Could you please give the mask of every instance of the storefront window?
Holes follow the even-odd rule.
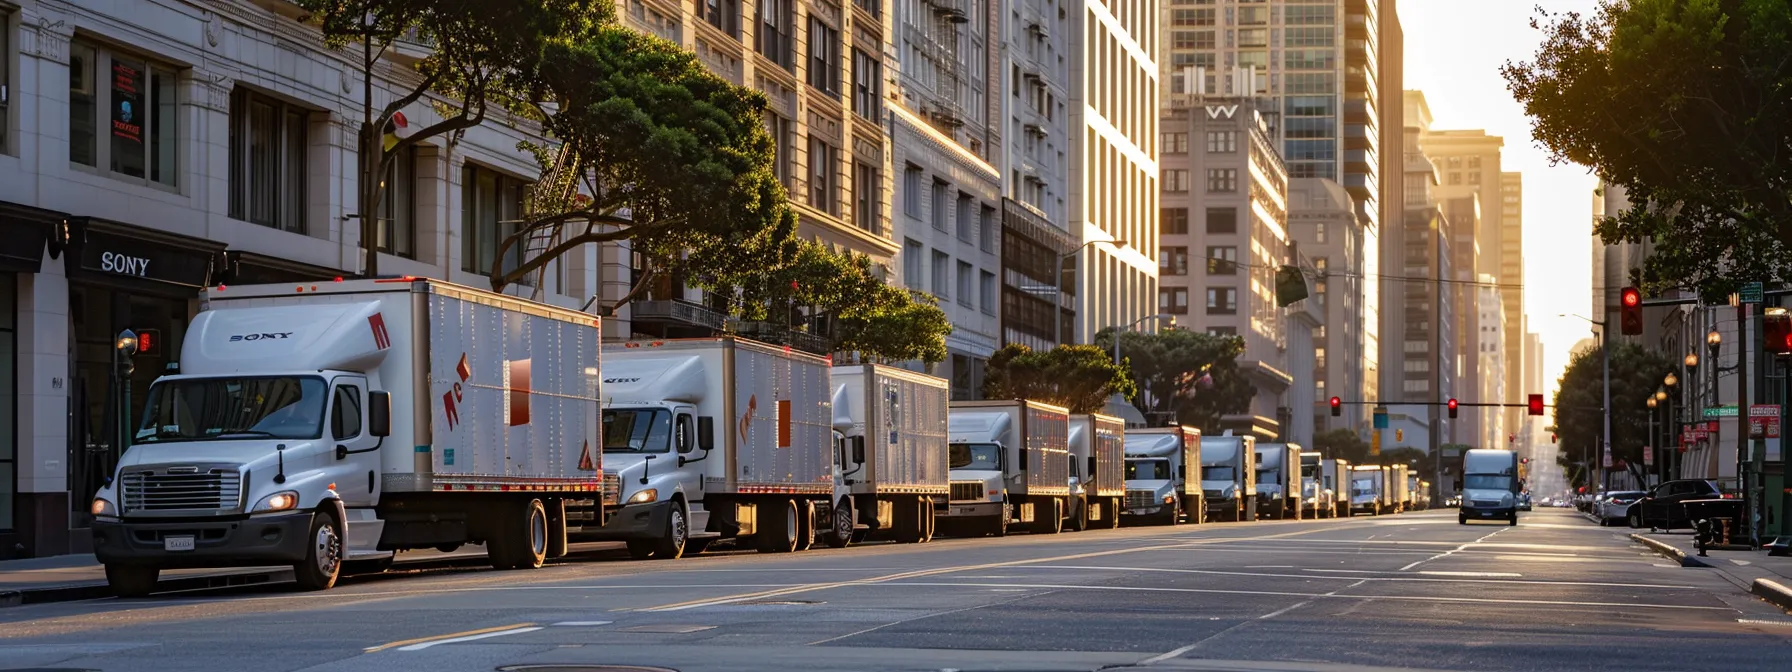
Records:
[[[168,364],[177,361],[188,321],[190,298],[163,297],[84,283],[70,283],[72,329],[74,338],[74,374],[71,402],[77,410],[74,421],[69,468],[71,520],[75,527],[84,527],[90,519],[88,503],[115,466],[123,447],[114,445],[122,417],[121,402],[131,411],[132,427],[141,417],[151,383],[166,371]],[[127,386],[114,377],[114,345],[117,334],[126,328],[136,331],[155,330],[161,337],[159,348],[135,356]]]
[[[95,167],[106,166],[114,175],[172,186],[176,185],[176,71],[133,55],[118,53],[77,39],[70,46],[70,162]]]
[[[15,529],[15,516],[17,440],[15,414],[17,405],[16,388],[16,276],[12,274],[0,274],[0,532]]]

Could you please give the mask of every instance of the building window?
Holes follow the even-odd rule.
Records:
[[[1477,156],[1469,156],[1467,159],[1466,167],[1471,170],[1479,170],[1481,167],[1481,157]]]
[[[1237,271],[1237,254],[1238,248],[1233,246],[1211,246],[1206,249],[1206,266],[1208,275],[1235,275]]]
[[[996,212],[994,208],[985,205],[980,212],[978,239],[980,249],[984,252],[993,254],[997,252],[998,235],[996,228]]]
[[[975,206],[975,200],[970,194],[960,191],[957,200],[955,216],[956,220],[955,225],[956,235],[959,240],[966,243],[972,242]]]
[[[1205,228],[1207,234],[1237,234],[1237,208],[1207,208]]]
[[[881,63],[872,55],[862,50],[855,49],[853,62],[854,98],[854,111],[862,117],[875,121],[880,120],[882,116],[881,99]]]
[[[1188,248],[1184,246],[1176,246],[1174,247],[1161,247],[1159,256],[1160,270],[1160,276],[1180,276],[1188,274]]]
[[[1216,9],[1174,9],[1172,13],[1171,26],[1214,26]]]
[[[1447,176],[1447,183],[1450,185],[1458,185],[1462,184],[1462,173],[1455,171],[1450,171]]]
[[[391,169],[387,171],[385,182],[386,188],[381,200],[378,230],[378,249],[382,252],[406,258],[415,258],[415,202],[417,174],[417,145],[412,145],[396,152],[392,159]]]
[[[176,72],[171,68],[77,39],[70,44],[70,162],[98,168],[103,165],[116,175],[171,186],[176,184],[177,123]],[[101,143],[99,129],[105,129],[106,141]]]
[[[922,255],[923,251],[922,244],[916,240],[904,238],[903,265],[904,284],[910,289],[921,290],[922,267],[923,259]]]
[[[1160,208],[1160,226],[1162,235],[1184,235],[1188,233],[1189,215],[1189,208]]]
[[[774,141],[774,155],[773,165],[777,178],[789,190],[794,177],[791,145],[794,134],[794,126],[792,121],[768,110],[766,114],[766,130]]]
[[[1207,329],[1207,333],[1214,336],[1237,336],[1237,331],[1236,327],[1226,326],[1215,326]]]
[[[878,0],[854,0],[854,4],[868,12],[874,17],[881,17],[881,2]]]
[[[1237,31],[1237,45],[1241,48],[1266,47],[1268,44],[1268,30],[1264,28],[1253,28],[1251,29],[1242,29]]]
[[[1183,169],[1166,169],[1161,172],[1164,191],[1174,193],[1183,193],[1188,191],[1188,171]]]
[[[856,162],[854,168],[853,190],[855,199],[854,212],[855,225],[862,230],[881,236],[882,232],[879,223],[879,202],[878,195],[881,189],[877,168],[870,163]]]
[[[934,229],[943,232],[948,230],[947,221],[947,183],[936,178],[932,184],[930,198],[932,208],[931,217],[931,224]]]
[[[1206,133],[1207,153],[1232,153],[1236,152],[1237,131],[1209,131]]]
[[[788,69],[793,67],[790,8],[791,0],[759,0],[757,11],[760,25],[755,35],[756,50],[774,63]]]
[[[1207,314],[1214,315],[1229,315],[1237,313],[1236,296],[1236,289],[1228,287],[1212,287],[1207,289]]]
[[[1327,227],[1325,222],[1317,222],[1315,225],[1315,242],[1319,244],[1325,244],[1327,241]]]
[[[834,97],[839,98],[840,64],[840,34],[838,30],[811,15],[809,35],[809,84],[817,89]]]
[[[1161,134],[1162,153],[1181,154],[1188,152],[1188,134],[1181,132],[1167,132]]]
[[[922,198],[921,193],[923,172],[921,168],[912,164],[906,164],[903,184],[904,192],[903,196],[905,213],[912,217],[918,218],[922,217]]]
[[[12,31],[10,24],[11,16],[10,12],[0,11],[0,152],[9,151],[9,103],[13,91],[10,85],[10,69],[8,65],[12,60]],[[11,517],[0,517],[0,529],[9,529]],[[10,505],[10,495],[0,495],[0,506]],[[9,487],[10,483],[0,483],[0,488]]]
[[[987,271],[979,271],[980,308],[986,315],[995,315],[997,311],[997,286],[995,274]]]
[[[930,291],[942,299],[947,299],[951,297],[950,286],[950,269],[951,262],[950,257],[947,253],[933,249],[932,254],[931,274],[932,274]]]
[[[303,233],[306,192],[308,111],[240,88],[232,93],[229,115],[229,215],[233,218],[292,232]]]
[[[1228,168],[1224,169],[1207,169],[1207,191],[1214,193],[1231,193],[1237,191],[1237,169]]]
[[[1159,312],[1171,314],[1188,314],[1188,289],[1183,287],[1160,288],[1158,293],[1159,297]]]
[[[1237,8],[1237,25],[1266,25],[1269,21],[1269,7],[1244,7]]]
[[[971,264],[963,261],[957,261],[957,289],[958,293],[957,300],[959,304],[968,307],[973,307],[977,289],[973,284],[975,280],[975,270]]]
[[[1467,175],[1467,180],[1470,185],[1479,185],[1481,182],[1481,172],[1469,172]]]
[[[462,237],[463,241],[462,270],[481,275],[489,275],[497,261],[498,251],[505,237],[519,228],[528,182],[469,163],[462,169]],[[504,269],[512,269],[520,264],[524,245],[511,245],[505,254]]]
[[[701,19],[730,36],[738,38],[739,34],[739,28],[740,8],[737,0],[695,0],[697,13]]]
[[[834,167],[835,157],[834,149],[819,137],[811,135],[809,139],[809,150],[811,206],[829,214],[837,214],[836,184]]]

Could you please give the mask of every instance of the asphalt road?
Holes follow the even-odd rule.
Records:
[[[119,671],[486,671],[521,665],[649,666],[686,672],[1184,669],[1223,670],[1334,670],[1404,668],[1471,670],[1765,670],[1792,662],[1792,619],[1707,571],[1681,568],[1565,510],[1542,510],[1522,516],[1521,525],[1457,525],[1452,510],[1343,520],[1128,529],[1000,539],[942,540],[919,546],[877,545],[776,556],[732,552],[670,562],[633,562],[612,552],[581,556],[532,572],[436,569],[350,579],[327,593],[298,593],[271,587],[0,609],[0,667]]]

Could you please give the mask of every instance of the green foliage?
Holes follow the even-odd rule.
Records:
[[[1340,428],[1315,433],[1313,449],[1331,458],[1347,460],[1354,465],[1367,463],[1371,445],[1349,429]]]
[[[1547,35],[1533,62],[1506,65],[1503,72],[1513,93],[1533,121],[1533,135],[1549,149],[1553,159],[1589,166],[1605,181],[1625,187],[1633,207],[1596,224],[1596,232],[1608,243],[1654,239],[1656,246],[1637,279],[1652,294],[1671,288],[1692,288],[1708,299],[1729,294],[1739,282],[1785,279],[1792,268],[1786,245],[1792,242],[1792,95],[1792,14],[1784,0],[1633,0],[1604,3],[1594,15],[1546,15],[1536,23]]]
[[[1219,420],[1222,415],[1248,412],[1255,389],[1238,369],[1235,359],[1244,353],[1244,340],[1237,336],[1218,336],[1190,330],[1167,328],[1155,334],[1132,331],[1121,332],[1120,341],[1121,353],[1129,376],[1140,393],[1129,395],[1129,400],[1148,418],[1174,418],[1181,424],[1198,427],[1207,432],[1220,432]],[[1097,346],[1111,354],[1115,329],[1099,331],[1094,340]],[[1202,380],[1203,374],[1210,376],[1211,386]]]
[[[1674,369],[1674,363],[1661,355],[1630,343],[1612,345],[1610,365],[1612,411],[1612,446],[1614,458],[1641,465],[1642,447],[1648,444],[1649,416],[1645,401],[1663,385],[1665,375]],[[1603,383],[1600,349],[1596,346],[1576,352],[1559,382],[1554,419],[1561,449],[1558,462],[1568,468],[1577,462],[1599,464],[1601,453]]]
[[[850,253],[836,253],[813,241],[801,241],[790,264],[746,279],[740,288],[742,318],[762,321],[781,311],[792,323],[801,319],[797,308],[806,307],[814,314],[834,317],[833,351],[855,351],[884,361],[942,361],[946,355],[944,336],[952,330],[949,321],[931,296],[921,295],[888,284],[875,276],[869,256]]]
[[[1062,345],[1047,352],[1036,352],[1024,345],[1010,344],[997,351],[989,360],[983,395],[992,399],[1024,399],[1065,406],[1073,413],[1099,412],[1113,394],[1132,396],[1136,389],[1125,368],[1114,364],[1108,353],[1093,345]]]

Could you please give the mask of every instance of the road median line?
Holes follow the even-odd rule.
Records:
[[[397,641],[371,647],[365,648],[362,653],[373,653],[390,649],[420,645],[424,644],[431,645],[444,643],[448,640],[461,640],[483,636],[495,636],[499,633],[509,634],[513,631],[519,633],[528,631],[535,623],[520,623],[466,631]]]

